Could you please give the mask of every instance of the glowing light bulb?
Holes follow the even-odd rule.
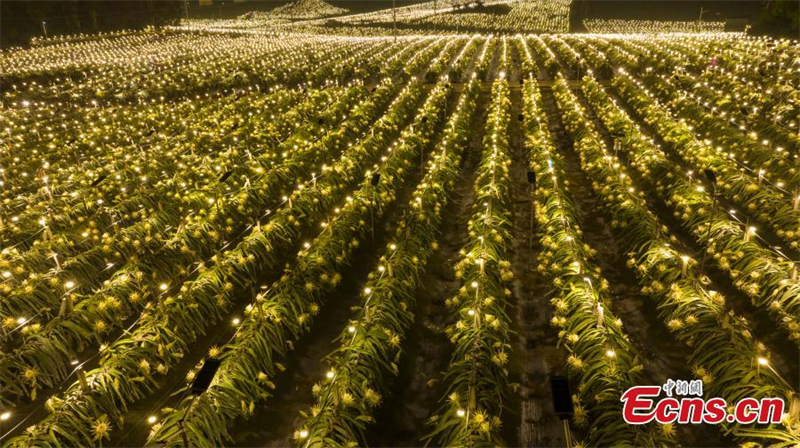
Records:
[[[233,326],[234,325],[238,325],[242,322],[241,321],[239,318],[236,318],[232,319]]]
[[[333,379],[335,375],[334,371],[333,370],[326,372],[326,377],[329,379]]]
[[[308,437],[309,433],[307,430],[301,430],[299,433],[300,438],[302,438],[304,439]]]
[[[458,409],[457,412],[456,411],[458,417],[464,417],[466,413],[465,412],[463,409]]]
[[[606,356],[608,356],[609,358],[613,358],[617,355],[616,354],[613,350],[609,349],[606,352]]]
[[[11,417],[11,413],[9,412],[2,412],[4,413],[0,414],[0,419],[1,421],[5,421],[9,419]]]
[[[357,329],[353,326],[349,326],[348,328],[348,332],[350,333],[354,333],[356,330]]]
[[[769,362],[766,358],[762,357],[758,357],[757,360],[758,363],[763,366],[767,366],[769,363]]]
[[[157,417],[152,415],[147,418],[147,422],[152,425],[152,424],[156,423],[157,419]]]
[[[168,289],[168,285],[164,283],[162,283],[159,287],[160,290],[162,291],[166,291]]]
[[[65,281],[65,286],[67,289],[71,289],[75,287],[75,282],[71,281],[67,281],[66,283]]]

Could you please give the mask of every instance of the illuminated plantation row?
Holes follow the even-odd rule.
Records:
[[[39,45],[2,54],[3,147],[0,151],[0,284],[2,445],[10,447],[287,445],[314,447],[389,444],[451,446],[550,445],[564,443],[551,401],[540,397],[549,375],[567,375],[572,393],[574,437],[584,446],[693,444],[699,440],[787,447],[800,445],[800,278],[800,154],[797,43],[720,34],[610,35],[341,37],[217,31],[150,31]],[[665,376],[703,380],[705,394],[733,403],[744,397],[781,397],[788,404],[780,424],[707,426],[629,425],[622,420],[620,395],[632,385],[663,384]]]

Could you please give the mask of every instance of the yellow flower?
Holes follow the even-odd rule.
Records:
[[[673,319],[668,322],[668,326],[672,331],[677,330],[683,327],[683,323],[679,320],[677,319]]]
[[[574,344],[578,342],[580,338],[579,335],[575,334],[576,333],[572,333],[567,336],[568,341]]]
[[[574,403],[574,412],[573,416],[575,423],[579,426],[583,426],[586,422],[586,413],[582,406],[578,403]]]
[[[341,401],[343,405],[348,406],[352,405],[354,401],[354,399],[353,395],[347,392],[344,392],[341,397]]]
[[[507,353],[503,352],[499,353],[493,357],[493,362],[499,366],[503,366],[507,363],[508,357]]]
[[[582,360],[576,356],[574,355],[570,355],[568,359],[568,364],[573,368],[577,370],[581,370],[583,368],[584,364]]]
[[[110,423],[107,415],[103,414],[94,422],[92,426],[93,438],[94,441],[98,441],[109,438],[112,427]]]
[[[104,321],[100,320],[98,320],[94,323],[93,327],[95,332],[99,334],[101,334],[105,333],[107,329],[107,325]]]
[[[370,406],[375,407],[379,405],[381,401],[381,395],[372,389],[370,388],[366,388],[364,396],[367,402]]]
[[[27,382],[31,383],[35,383],[36,380],[39,374],[39,371],[37,367],[32,367],[24,370],[23,375],[23,377]]]

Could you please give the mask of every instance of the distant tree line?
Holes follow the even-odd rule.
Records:
[[[800,1],[796,0],[773,0],[766,1],[758,22],[754,27],[754,31],[760,34],[771,34],[795,38],[800,38]]]
[[[59,0],[39,1],[1,0],[0,5],[0,47],[7,48],[11,46],[26,45],[32,37],[54,36],[59,35],[133,29],[176,23],[183,13],[184,4],[183,0],[117,0],[113,1],[83,0]]]

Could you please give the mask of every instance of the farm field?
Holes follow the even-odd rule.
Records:
[[[504,33],[456,34],[455,15],[410,15],[409,23],[440,28],[429,34],[406,28],[394,38],[381,15],[339,20],[335,34],[325,34],[312,22],[300,33],[251,25],[260,22],[197,21],[186,26],[59,39],[1,53],[0,163],[0,363],[2,446],[9,448],[87,446],[565,446],[564,427],[553,409],[550,376],[567,376],[572,396],[571,437],[581,446],[800,446],[800,96],[800,51],[797,42],[698,29],[698,33],[644,34],[657,24],[597,22],[599,30],[630,28],[631,34],[565,34],[565,17],[539,16],[525,5],[499,25]],[[633,385],[658,385],[677,378],[703,380],[704,394],[733,403],[745,397],[780,397],[788,406],[780,424],[630,425],[623,421],[621,395]],[[553,34],[509,33],[530,27],[557,28]],[[211,364],[219,367],[204,388],[196,389]],[[497,25],[475,18],[472,31]]]

